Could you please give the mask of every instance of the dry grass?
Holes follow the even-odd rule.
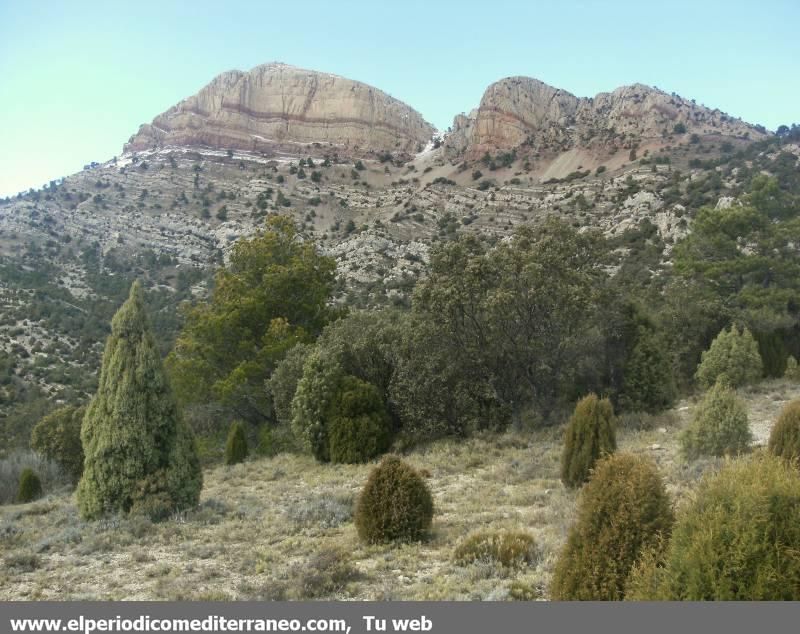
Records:
[[[256,600],[316,598],[394,600],[544,599],[555,561],[573,518],[576,494],[564,488],[558,480],[562,427],[525,434],[512,433],[436,443],[405,456],[413,466],[427,471],[435,505],[433,528],[427,540],[418,544],[366,546],[359,542],[352,521],[352,503],[370,471],[371,465],[319,465],[309,457],[285,455],[207,470],[200,507],[157,525],[143,518],[120,518],[86,524],[78,518],[74,497],[63,493],[50,495],[32,504],[0,507],[0,597],[4,600],[166,600]],[[714,459],[685,463],[680,460],[677,436],[696,404],[688,399],[670,413],[618,431],[619,450],[650,454],[658,463],[670,492],[680,505],[704,471],[720,463]],[[487,557],[463,566],[454,561],[454,548],[477,531],[523,531],[535,540],[538,555],[522,566],[509,568]],[[745,393],[755,437],[762,439],[786,401],[800,396],[800,385],[774,380]]]

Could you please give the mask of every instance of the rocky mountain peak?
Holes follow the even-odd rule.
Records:
[[[628,148],[644,143],[655,146],[688,143],[694,135],[760,138],[765,132],[721,112],[643,84],[623,86],[607,93],[601,93],[592,98],[581,98],[533,78],[516,76],[502,79],[487,88],[473,117],[457,116],[446,144],[446,151],[451,156],[475,160],[483,155],[512,150],[524,145],[538,151],[562,152],[575,148]]]
[[[248,72],[234,70],[221,73],[196,94],[182,101],[140,128],[124,147],[125,152],[143,151],[166,146],[208,147],[216,149],[232,149],[266,153],[320,154],[333,153],[356,156],[385,153],[413,153],[428,142],[435,130],[420,114],[404,103],[369,85],[330,74],[307,70],[276,62],[257,66]]]

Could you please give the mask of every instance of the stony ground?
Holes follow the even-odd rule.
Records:
[[[207,471],[200,508],[157,525],[139,517],[87,523],[80,521],[71,491],[54,494],[32,504],[0,507],[0,600],[198,600],[293,599],[456,600],[545,598],[552,568],[575,512],[576,494],[563,488],[558,478],[562,426],[532,433],[513,432],[459,442],[445,441],[411,453],[406,459],[425,471],[437,505],[433,529],[426,542],[399,546],[365,546],[359,543],[351,518],[353,502],[371,466],[319,465],[307,457],[285,455]],[[720,462],[712,459],[687,463],[679,456],[677,434],[690,418],[697,401],[689,399],[659,417],[626,416],[618,433],[619,450],[650,454],[655,459],[678,506],[685,502],[698,478]],[[461,566],[452,562],[454,545],[473,531],[484,528],[526,530],[535,537],[540,555],[532,566],[508,571],[490,561]],[[755,444],[763,444],[778,413],[789,400],[800,397],[800,385],[771,380],[745,392]]]

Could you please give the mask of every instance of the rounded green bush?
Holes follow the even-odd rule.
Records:
[[[234,421],[230,429],[228,434],[225,448],[224,461],[226,465],[233,465],[244,461],[249,454],[247,441],[243,424],[239,421]]]
[[[467,536],[454,550],[453,559],[456,564],[463,565],[478,561],[496,562],[505,567],[510,568],[533,564],[536,560],[538,550],[534,537],[528,533],[520,531],[481,531]]]
[[[768,448],[771,453],[793,463],[797,463],[800,458],[800,400],[794,400],[786,405],[783,409],[771,431],[768,443]]]
[[[691,422],[679,437],[685,457],[691,459],[704,455],[718,456],[739,454],[748,450],[751,437],[746,406],[742,400],[738,398],[735,391],[725,380],[723,375],[707,393],[698,407]]]
[[[566,429],[564,445],[561,462],[561,480],[566,486],[574,488],[580,487],[589,477],[596,461],[605,454],[613,453],[616,448],[614,411],[609,398],[599,399],[596,394],[590,394],[582,399],[577,405]]]
[[[550,589],[551,598],[555,600],[622,600],[625,595],[625,584],[632,567],[641,554],[669,533],[674,519],[670,501],[663,482],[654,463],[650,459],[629,454],[614,454],[599,461],[591,478],[581,493],[576,522],[570,530],[567,541],[557,561]]]
[[[79,481],[83,471],[84,455],[80,436],[83,417],[85,413],[85,407],[66,406],[58,409],[43,417],[33,428],[31,434],[31,448],[46,459],[56,462],[75,484]]]
[[[416,470],[396,456],[392,455],[385,457],[380,464],[373,469],[357,501],[354,520],[360,540],[369,543],[379,543],[393,541],[419,541],[431,526],[434,508],[431,493],[423,478]]]
[[[726,375],[728,380],[732,386],[737,387],[753,383],[761,379],[763,372],[763,363],[760,355],[757,341],[746,327],[740,331],[736,326],[732,326],[730,330],[723,329],[714,340],[708,350],[702,353],[695,377],[702,388],[706,389],[714,385],[722,374]]]
[[[755,456],[730,461],[717,473],[704,477],[693,502],[677,519],[662,565],[655,562],[637,568],[631,579],[631,586],[639,590],[628,597],[639,600],[800,600],[800,474],[784,461],[764,451]]]
[[[21,503],[28,503],[37,499],[42,496],[42,485],[39,477],[31,468],[25,468],[20,474],[17,501]]]
[[[390,420],[382,399],[376,387],[353,376],[347,376],[342,379],[337,393],[332,402],[328,417],[329,461],[336,463],[363,463],[386,451],[390,443]]]

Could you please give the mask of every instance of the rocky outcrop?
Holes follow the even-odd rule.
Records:
[[[549,149],[561,152],[576,147],[631,147],[640,141],[660,141],[665,144],[689,142],[692,134],[760,138],[765,132],[717,110],[712,110],[677,96],[640,84],[621,87],[609,93],[601,93],[593,98],[580,98],[532,78],[512,77],[497,81],[486,89],[477,112],[467,117],[459,115],[454,122],[453,131],[445,143],[448,155],[476,159],[488,152],[492,154],[517,148],[524,145],[536,150]]]
[[[419,113],[400,101],[368,85],[333,75],[295,68],[284,64],[274,63],[256,67],[249,72],[231,71],[221,74],[194,96],[182,101],[140,128],[124,147],[126,153],[168,146],[194,146],[271,153],[284,152],[317,155],[336,152],[350,156],[365,156],[382,153],[415,153],[428,142],[435,130]]]

